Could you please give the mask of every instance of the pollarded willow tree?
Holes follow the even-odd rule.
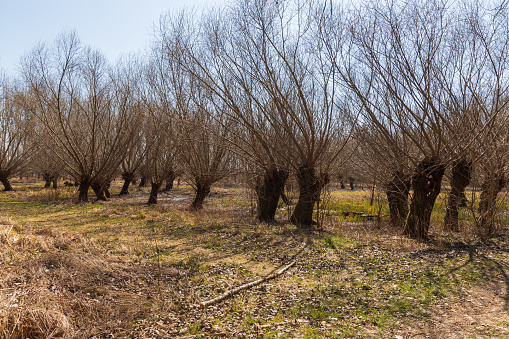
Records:
[[[162,23],[161,40],[165,42],[167,54],[177,56],[185,70],[198,79],[210,92],[215,106],[238,123],[247,131],[242,151],[264,171],[259,182],[258,199],[260,207],[268,197],[271,209],[281,193],[270,189],[276,175],[279,188],[283,185],[289,169],[293,169],[299,184],[299,198],[291,219],[299,227],[308,228],[313,226],[313,209],[320,196],[321,189],[327,184],[330,167],[338,156],[351,131],[350,111],[344,107],[335,83],[336,73],[316,38],[319,22],[316,18],[315,2],[246,0],[238,2],[231,7],[212,12],[197,23],[185,16]],[[259,213],[261,220],[274,218],[271,213]],[[248,150],[260,147],[264,150],[262,156]],[[268,159],[266,165],[260,162]]]
[[[33,141],[30,137],[33,126],[33,122],[29,113],[20,100],[21,96],[14,83],[5,77],[0,75],[0,175],[0,181],[4,187],[4,191],[9,191],[13,190],[12,186],[9,180],[12,177],[23,172],[26,167],[31,154],[33,150]]]
[[[37,139],[34,137],[35,146],[34,150],[33,155],[30,159],[29,165],[30,169],[41,175],[45,183],[44,188],[50,188],[51,186],[56,190],[58,183],[57,185],[58,178],[62,173],[62,164],[59,162],[58,157],[54,156],[52,152],[42,145],[44,143],[39,143]]]
[[[124,182],[119,195],[129,194],[129,186],[139,174],[140,170],[144,164],[146,159],[147,145],[144,138],[144,130],[146,127],[147,111],[145,108],[143,97],[140,92],[144,85],[143,82],[144,78],[143,73],[144,66],[141,60],[133,55],[125,59],[121,59],[118,63],[117,70],[113,75],[113,80],[115,97],[118,104],[118,109],[122,110],[122,114],[129,117],[130,124],[127,128],[127,137],[124,146],[124,154],[119,168],[120,174]]]
[[[155,47],[149,62],[144,69],[144,76],[145,82],[141,92],[144,103],[146,118],[146,122],[143,135],[146,149],[146,161],[144,165],[144,176],[151,181],[151,191],[148,204],[157,204],[157,196],[165,180],[172,176],[176,173],[178,165],[179,146],[182,128],[176,107],[179,101],[173,85],[172,77],[177,76],[161,57]]]
[[[404,232],[413,238],[427,239],[431,212],[441,188],[442,179],[448,165],[468,156],[480,134],[490,127],[490,118],[476,122],[483,124],[473,131],[464,121],[470,119],[468,113],[473,106],[482,105],[487,117],[495,117],[505,105],[499,100],[508,87],[503,76],[508,66],[503,58],[489,58],[507,48],[504,39],[485,39],[489,36],[475,29],[470,20],[474,16],[483,22],[490,21],[497,12],[476,13],[462,7],[440,1],[428,1],[424,4],[418,1],[404,2],[371,3],[350,12],[332,6],[323,11],[323,23],[320,38],[330,51],[329,56],[342,79],[338,84],[349,90],[363,114],[363,119],[374,132],[385,139],[386,156],[391,157],[395,150],[404,156],[402,165],[410,164],[412,196]],[[406,152],[400,145],[402,135],[413,152]],[[343,46],[341,54],[336,53],[338,44]],[[345,15],[350,19],[341,22]],[[496,28],[497,33],[502,33],[501,28]]]
[[[41,128],[35,130],[39,140],[61,160],[66,172],[79,182],[78,202],[88,201],[88,191],[92,184],[96,185],[98,198],[103,198],[107,186],[115,176],[124,155],[126,142],[129,136],[128,129],[131,124],[130,118],[115,95],[111,75],[111,69],[102,55],[81,43],[75,33],[67,33],[59,36],[53,44],[40,44],[24,57],[22,61],[23,74],[27,87],[27,99],[31,106],[31,111]]]
[[[154,44],[151,65],[150,87],[155,99],[163,109],[164,114],[172,126],[173,133],[172,137],[176,146],[178,155],[178,161],[181,165],[180,169],[195,191],[195,198],[191,205],[192,210],[198,210],[202,208],[205,197],[209,194],[211,186],[231,173],[231,152],[226,146],[228,138],[230,118],[215,107],[211,100],[210,93],[206,86],[198,80],[194,74],[186,69],[177,50],[173,49],[174,43],[162,39]],[[172,49],[167,48],[171,43]],[[176,172],[176,167],[172,173]],[[165,179],[171,176],[167,175]]]

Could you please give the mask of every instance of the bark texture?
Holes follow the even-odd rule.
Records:
[[[423,240],[427,240],[430,223],[431,213],[435,202],[440,192],[442,179],[445,172],[445,165],[441,164],[438,160],[432,157],[427,157],[419,163],[412,178],[412,184],[413,194],[408,215],[405,226],[404,233],[414,239]]]
[[[299,199],[291,218],[291,222],[295,224],[298,228],[305,229],[311,228],[317,223],[312,219],[315,202],[319,201],[322,188],[329,182],[329,176],[325,173],[321,173],[318,177],[315,173],[315,169],[306,165],[300,167],[298,172],[299,194]]]
[[[44,188],[51,188],[52,178],[51,174],[47,173],[43,173],[42,176],[42,177],[45,182]]]
[[[0,176],[0,181],[3,185],[4,186],[4,190],[2,191],[13,191],[13,188],[9,180],[6,176],[2,176],[1,178]]]
[[[409,176],[398,171],[394,173],[392,180],[388,184],[386,189],[386,193],[389,205],[390,221],[393,226],[403,229],[408,213],[408,197],[411,185],[411,181]]]
[[[78,202],[88,202],[88,191],[90,187],[91,183],[90,180],[84,179],[83,179],[79,181],[79,187],[78,189],[79,193],[78,198]]]
[[[106,189],[105,186],[97,182],[93,182],[91,185],[91,186],[93,190],[96,195],[97,200],[106,201],[107,201]]]
[[[454,164],[452,169],[451,188],[448,198],[444,223],[445,229],[457,232],[459,229],[458,216],[459,208],[466,205],[465,188],[470,183],[472,172],[472,162],[467,160],[460,160]]]
[[[122,178],[124,181],[122,188],[119,194],[120,195],[125,195],[129,194],[129,187],[131,183],[132,183],[134,178],[134,174],[132,173],[126,172],[122,174]]]
[[[284,196],[284,186],[289,175],[288,171],[273,168],[266,171],[263,176],[257,178],[255,188],[257,199],[258,220],[265,222],[270,222],[275,220],[275,215],[280,197]]]
[[[493,234],[494,230],[494,213],[497,196],[500,191],[506,186],[506,180],[504,174],[499,174],[493,177],[488,177],[481,186],[482,188],[479,205],[479,217],[478,226],[481,237],[485,240]]]
[[[162,181],[161,183],[151,183],[151,190],[149,196],[148,204],[156,204],[158,203],[157,198],[157,196],[162,185]]]
[[[196,189],[195,199],[191,205],[191,209],[195,210],[199,210],[203,208],[203,202],[206,197],[210,192],[210,186],[209,186],[205,184],[198,183]]]

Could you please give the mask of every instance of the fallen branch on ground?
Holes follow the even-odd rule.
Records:
[[[294,260],[280,270],[273,273],[261,279],[248,283],[247,283],[225,292],[221,295],[217,297],[199,304],[199,307],[202,308],[218,303],[225,299],[238,293],[243,290],[256,286],[262,283],[275,278],[281,275],[294,265],[297,262]]]
[[[200,303],[197,305],[201,308],[216,304],[242,291],[253,287],[272,279],[274,279],[284,273],[296,263],[295,257],[302,252],[307,245],[307,242],[302,249],[295,255],[293,260],[290,263],[279,270],[265,277],[249,283],[244,284],[233,289],[227,291],[215,298]]]

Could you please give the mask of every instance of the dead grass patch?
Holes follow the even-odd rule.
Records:
[[[12,307],[8,308],[0,309],[0,338],[11,339],[42,338],[71,338],[75,337],[75,329],[69,318],[59,311],[55,310],[49,310],[44,308],[24,307]]]
[[[323,230],[302,233],[286,221],[286,210],[279,211],[277,224],[262,224],[255,221],[243,189],[221,189],[206,200],[204,211],[190,212],[186,208],[193,199],[190,187],[182,186],[162,195],[158,206],[146,206],[147,190],[134,188],[128,197],[114,197],[105,203],[83,204],[49,203],[22,198],[22,194],[31,194],[29,190],[17,192],[20,196],[0,195],[0,213],[11,217],[0,219],[0,325],[5,331],[31,337],[128,337],[139,338],[216,337],[357,337],[361,338],[460,335],[503,337],[509,327],[506,298],[509,236],[504,233],[487,243],[478,243],[475,237],[443,232],[440,225],[433,224],[432,241],[425,243],[410,240],[384,222],[361,222],[353,220],[324,219]],[[244,291],[229,299],[205,309],[192,307],[245,283],[262,278],[291,260],[305,240],[311,242],[306,251],[298,256],[295,266],[276,279]],[[333,192],[332,199],[352,199],[332,206],[339,209],[350,204],[369,204],[367,191],[344,194]],[[460,315],[465,313],[476,319],[467,300],[486,301],[477,303],[473,312],[487,314],[492,332]],[[456,313],[455,323],[447,334],[441,325],[447,317],[453,318]],[[496,291],[491,287],[495,281],[499,284]]]

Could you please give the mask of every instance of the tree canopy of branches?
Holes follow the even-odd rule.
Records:
[[[41,44],[23,58],[23,73],[31,97],[32,111],[41,128],[35,131],[47,148],[60,157],[67,173],[80,182],[78,201],[88,201],[88,188],[94,183],[100,188],[96,193],[100,198],[106,187],[116,174],[124,154],[130,120],[126,110],[122,108],[123,101],[116,98],[108,66],[105,59],[100,53],[82,45],[74,33],[61,34],[53,45]]]
[[[370,3],[350,13],[350,24],[340,26],[338,16],[343,10],[331,7],[329,12],[325,10],[321,36],[341,78],[340,84],[347,88],[363,113],[363,121],[373,132],[379,144],[378,148],[389,159],[405,158],[395,162],[389,161],[394,180],[390,185],[405,181],[405,176],[411,176],[412,197],[405,223],[405,233],[412,237],[422,239],[427,238],[432,208],[439,193],[443,176],[448,165],[460,159],[470,157],[469,153],[479,139],[479,133],[485,133],[492,126],[490,122],[506,105],[504,96],[507,91],[507,18],[505,9],[499,8],[494,11],[482,10],[480,6],[473,9],[464,4],[451,4],[442,1]],[[474,106],[481,108],[483,119],[478,119],[479,115],[469,114]],[[338,45],[344,46],[341,54],[335,53]],[[476,129],[469,129],[472,124],[476,125]]]
[[[331,63],[325,58],[321,46],[315,38],[319,23],[316,19],[314,3],[289,1],[271,2],[256,0],[240,1],[224,13],[214,12],[198,22],[183,14],[179,17],[167,19],[162,25],[160,38],[167,46],[166,53],[177,55],[186,71],[192,74],[211,92],[216,106],[243,126],[246,133],[242,137],[242,152],[257,163],[265,172],[263,180],[259,181],[259,204],[263,203],[266,186],[273,182],[270,178],[279,177],[278,186],[282,187],[289,167],[296,174],[300,189],[299,198],[291,220],[300,227],[308,228],[314,224],[312,217],[314,205],[319,199],[321,190],[327,183],[330,166],[338,155],[351,129],[349,110],[344,107],[334,84],[335,73]],[[273,213],[258,213],[261,220],[273,218]],[[260,146],[264,152],[260,154]]]
[[[30,135],[33,123],[29,113],[19,100],[20,96],[14,83],[3,76],[0,80],[0,181],[4,187],[4,191],[9,191],[13,189],[9,180],[13,176],[19,174],[25,169],[31,153],[33,149],[33,144]]]

